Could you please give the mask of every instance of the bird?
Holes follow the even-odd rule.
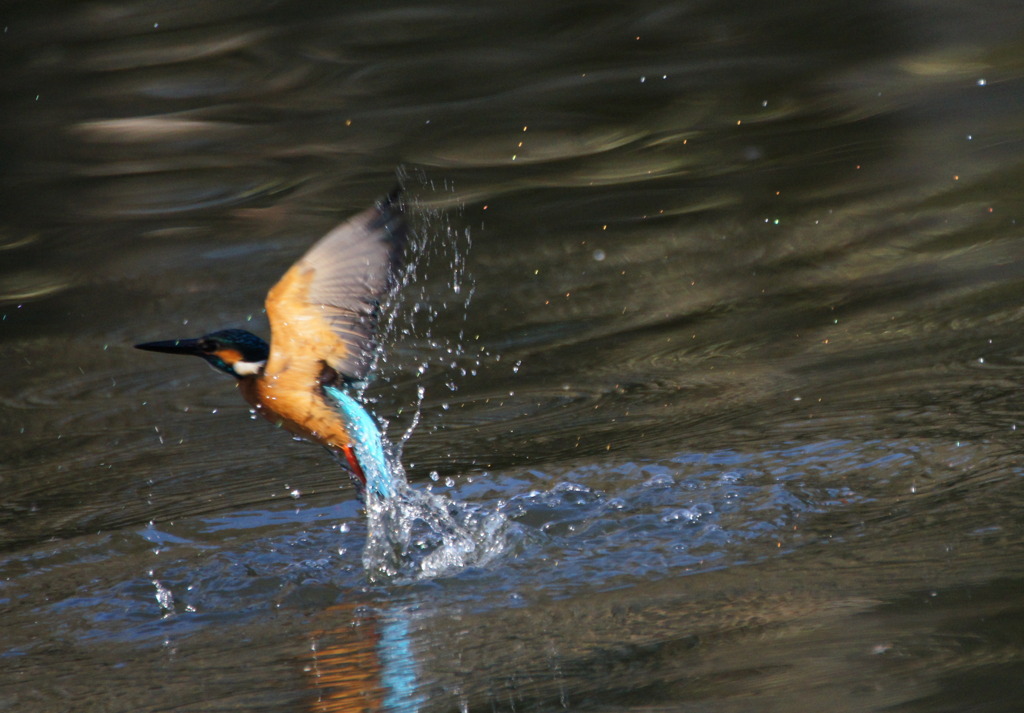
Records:
[[[270,328],[270,342],[244,329],[221,329],[198,337],[141,343],[133,346],[146,351],[200,356],[215,369],[235,377],[242,396],[258,414],[297,437],[325,446],[349,471],[360,498],[367,490],[382,498],[392,497],[395,485],[385,456],[379,426],[355,395],[359,385],[368,377],[376,351],[376,336],[381,302],[398,283],[409,235],[400,186],[372,206],[345,221],[318,240],[270,289],[264,302]]]

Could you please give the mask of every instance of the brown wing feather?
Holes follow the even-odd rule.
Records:
[[[266,378],[277,378],[290,368],[318,376],[323,362],[347,378],[359,380],[365,377],[373,355],[375,331],[380,301],[395,282],[407,234],[402,207],[396,190],[374,207],[357,215],[326,234],[297,261],[268,293],[266,307],[271,329],[271,351],[265,371]]]

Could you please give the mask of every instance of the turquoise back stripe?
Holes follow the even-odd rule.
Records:
[[[395,489],[384,451],[380,433],[376,423],[364,407],[344,390],[334,386],[325,386],[324,390],[337,404],[339,413],[343,416],[346,428],[353,440],[353,446],[358,460],[367,478],[367,488],[379,497],[387,499],[393,497]]]

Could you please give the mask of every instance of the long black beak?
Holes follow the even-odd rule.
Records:
[[[145,343],[134,345],[136,349],[158,352],[175,354],[202,355],[203,353],[199,346],[200,339],[177,339],[171,340]]]

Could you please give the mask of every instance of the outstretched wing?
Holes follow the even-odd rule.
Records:
[[[271,349],[264,376],[271,379],[279,376],[291,366],[302,366],[301,371],[313,371],[313,364],[323,362],[348,379],[358,380],[365,377],[372,359],[380,300],[394,284],[401,263],[407,232],[402,206],[399,199],[400,189],[396,189],[375,206],[355,216],[326,234],[295,263],[268,293],[266,308],[271,330]]]

